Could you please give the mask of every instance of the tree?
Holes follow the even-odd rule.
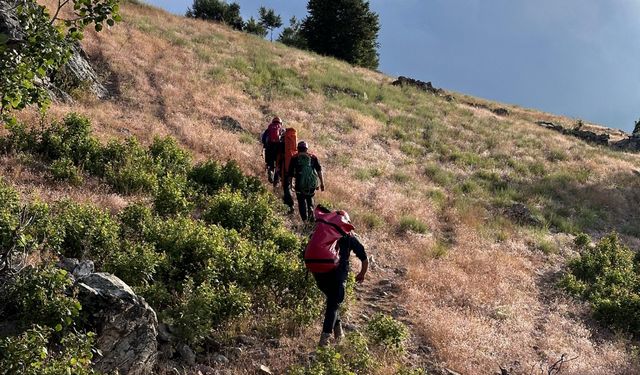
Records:
[[[267,35],[268,32],[264,26],[255,19],[256,18],[251,17],[246,23],[244,29],[244,31],[248,33],[257,35],[263,38]]]
[[[380,28],[378,15],[369,9],[369,2],[364,0],[309,0],[307,7],[309,14],[303,22],[302,29],[302,34],[306,40],[310,49],[320,54],[332,56],[346,61],[352,64],[374,69],[378,67],[379,61],[377,50],[379,46],[377,39]]]
[[[273,41],[273,30],[282,26],[283,25],[282,20],[280,15],[276,14],[273,9],[268,9],[264,7],[260,7],[259,11],[260,19],[260,23],[264,28],[270,32],[270,40]]]
[[[7,121],[10,110],[18,110],[32,104],[38,105],[44,112],[50,103],[49,94],[42,84],[54,72],[61,68],[70,57],[72,45],[82,39],[84,28],[92,24],[97,32],[101,31],[105,24],[112,26],[120,20],[118,0],[58,0],[52,17],[46,7],[40,5],[34,0],[12,0],[0,2],[0,6],[5,14],[15,15],[19,27],[12,31],[8,28],[0,28],[0,121]],[[68,5],[70,18],[61,18],[62,10]]]
[[[229,4],[224,0],[194,0],[192,7],[187,10],[186,17],[195,18],[218,22],[226,24],[237,30],[243,30],[244,26],[244,22],[240,14],[240,5],[235,2]]]
[[[307,49],[307,44],[306,40],[302,34],[301,30],[302,26],[302,22],[298,20],[294,15],[289,21],[289,26],[284,28],[280,34],[277,40],[282,43],[289,46],[301,49]]]

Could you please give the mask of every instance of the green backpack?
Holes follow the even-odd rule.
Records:
[[[297,159],[298,175],[296,179],[296,190],[299,192],[310,195],[314,194],[318,186],[318,178],[317,174],[312,165],[312,159],[310,155],[306,154],[298,154]]]

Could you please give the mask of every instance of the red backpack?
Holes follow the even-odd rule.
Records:
[[[276,143],[280,142],[280,136],[281,130],[282,128],[280,123],[276,123],[272,122],[268,127],[267,132],[267,139],[269,143]]]
[[[326,213],[316,208],[314,211],[316,226],[314,231],[304,253],[304,258],[305,264],[308,270],[313,273],[323,273],[332,271],[336,268],[340,260],[337,242],[343,237],[349,235],[354,228],[346,217],[336,212],[330,212]]]

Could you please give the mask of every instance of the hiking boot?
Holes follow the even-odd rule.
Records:
[[[268,169],[267,174],[268,179],[269,183],[273,183],[274,181],[274,171],[272,169]]]
[[[344,337],[344,333],[342,325],[340,320],[337,320],[333,328],[334,338],[337,344],[339,344]]]
[[[331,333],[326,333],[322,332],[321,335],[320,340],[318,346],[320,347],[324,347],[328,346],[331,335]]]

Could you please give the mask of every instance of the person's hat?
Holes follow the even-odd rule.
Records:
[[[272,123],[277,123],[282,124],[282,122],[280,118],[278,117],[274,117],[272,121]]]
[[[336,211],[337,214],[343,217],[343,221],[350,223],[350,218],[349,214],[345,211],[344,210],[343,210]]]
[[[300,141],[297,145],[297,149],[300,150],[308,150],[308,145],[306,141]]]

